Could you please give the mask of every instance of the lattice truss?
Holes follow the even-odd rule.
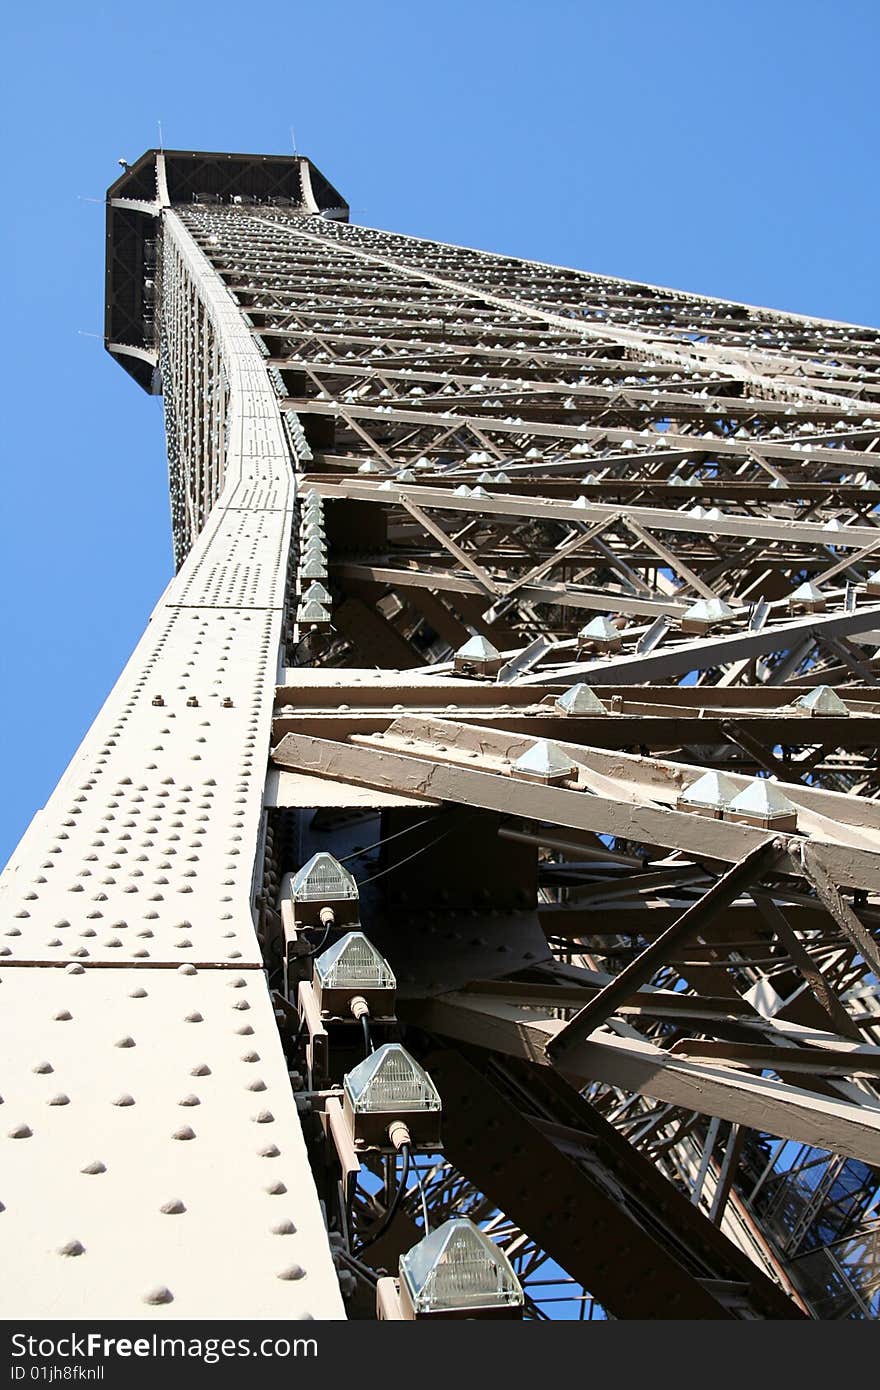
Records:
[[[43,1308],[146,1316],[373,1316],[375,1276],[449,1214],[470,1214],[510,1252],[532,1317],[874,1317],[876,1212],[880,1158],[880,820],[877,745],[880,552],[880,334],[871,331],[349,226],[282,199],[169,199],[159,156],[155,205],[157,264],[147,267],[166,416],[177,574],[100,717],[3,875],[3,981],[16,1005],[19,1070],[4,1096],[12,1166],[4,1219],[32,1253],[32,1277],[12,1281],[10,1311]],[[388,1230],[368,1241],[397,1196],[395,1164],[369,1159],[352,1190],[335,1160],[322,1108],[348,1057],[304,1047],[284,914],[290,874],[326,849],[356,876],[358,921],[397,975],[397,1035],[428,1070],[443,1099],[443,1153],[421,1153]],[[325,529],[317,556],[300,524],[317,496]]]

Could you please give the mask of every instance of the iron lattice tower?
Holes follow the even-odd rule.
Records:
[[[6,1316],[371,1317],[373,1277],[448,1214],[470,1213],[511,1255],[532,1317],[873,1317],[880,1101],[880,819],[877,757],[880,507],[880,335],[873,331],[351,226],[344,201],[307,159],[148,151],[108,190],[107,347],[144,388],[164,396],[177,572],[124,672],[48,804],[34,819],[2,878],[2,986],[15,1061],[4,1089],[4,1226],[21,1259],[7,1262]],[[395,1167],[383,1158],[340,1170],[326,1107],[351,1060],[350,1036],[297,1016],[299,981],[329,934],[290,921],[289,877],[317,851],[330,851],[358,880],[360,925],[397,975],[396,1035],[428,1070],[443,1098],[443,1152],[425,1154],[386,1234],[353,1256],[395,1196]]]

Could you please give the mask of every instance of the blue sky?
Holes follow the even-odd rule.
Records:
[[[153,0],[149,6],[47,3],[17,6],[5,22],[5,328],[2,338],[4,505],[0,519],[3,795],[0,799],[0,864],[51,791],[131,650],[172,570],[160,404],[142,394],[101,348],[104,192],[121,156],[131,160],[158,141],[159,120],[167,147],[274,153],[291,149],[289,133],[348,198],[356,220],[407,232],[832,317],[880,325],[880,290],[875,272],[878,215],[876,70],[880,6],[861,0],[742,0],[727,6],[710,0],[546,1],[490,0],[429,6],[391,2],[238,6],[226,0]]]

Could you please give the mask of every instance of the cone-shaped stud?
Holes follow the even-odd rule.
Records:
[[[513,763],[511,769],[512,775],[548,785],[558,784],[574,776],[576,772],[576,766],[568,756],[555,744],[547,740],[539,740]]]
[[[495,646],[481,635],[474,635],[454,653],[454,669],[463,674],[490,674],[498,670],[503,663],[503,657]]]
[[[795,830],[797,826],[797,809],[775,782],[767,778],[755,778],[732,799],[726,814],[726,818],[764,827],[785,830]]]
[[[847,717],[850,712],[847,706],[833,690],[826,685],[822,685],[801,696],[792,703],[792,708],[804,710],[811,715],[831,717]]]
[[[615,651],[621,647],[621,639],[620,634],[615,624],[605,616],[597,616],[584,626],[577,634],[577,641],[580,648]]]
[[[805,582],[790,594],[787,602],[789,607],[801,608],[807,611],[820,611],[825,609],[827,605],[827,595],[820,587],[810,582]]]
[[[734,612],[723,600],[716,598],[711,599],[701,598],[685,611],[681,618],[681,627],[683,631],[688,632],[705,633],[713,626],[720,624],[734,617]]]
[[[574,715],[604,715],[608,712],[606,707],[587,684],[579,683],[567,690],[555,700],[555,707],[567,714]]]
[[[725,774],[713,771],[706,773],[684,789],[677,798],[677,809],[707,815],[717,819],[731,803],[738,791],[738,784]]]

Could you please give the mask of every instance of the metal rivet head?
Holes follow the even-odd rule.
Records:
[[[32,1137],[33,1132],[27,1124],[20,1124],[15,1126],[8,1131],[8,1137],[15,1139],[22,1139]]]
[[[299,1264],[293,1264],[278,1272],[277,1278],[290,1281],[302,1279],[305,1275],[305,1271]]]
[[[189,1126],[183,1126],[174,1132],[171,1137],[176,1140],[191,1140],[196,1137],[193,1129]]]
[[[142,1295],[142,1301],[147,1304],[152,1305],[159,1305],[169,1303],[173,1301],[173,1296],[170,1290],[164,1286],[155,1286]]]
[[[107,1171],[106,1166],[101,1160],[94,1160],[80,1169],[81,1173],[87,1175],[98,1175]]]
[[[129,1093],[120,1093],[112,1102],[112,1104],[117,1107],[128,1107],[135,1104],[134,1098]]]
[[[296,1227],[291,1219],[286,1218],[277,1222],[271,1226],[271,1233],[276,1234],[283,1235],[296,1233]]]
[[[188,1107],[197,1106],[201,1103],[199,1097],[192,1093],[188,1093],[178,1101],[178,1105]]]
[[[47,1103],[51,1106],[64,1106],[70,1103],[70,1097],[61,1091],[49,1099]]]
[[[57,1254],[67,1257],[73,1257],[82,1255],[85,1251],[83,1244],[78,1239],[73,1239],[58,1247]]]
[[[164,1214],[180,1214],[186,1212],[186,1207],[182,1200],[177,1198],[173,1198],[162,1204],[159,1209]]]
[[[125,1035],[118,1039],[114,1044],[117,1048],[130,1048],[136,1046],[134,1039],[129,1035]]]

